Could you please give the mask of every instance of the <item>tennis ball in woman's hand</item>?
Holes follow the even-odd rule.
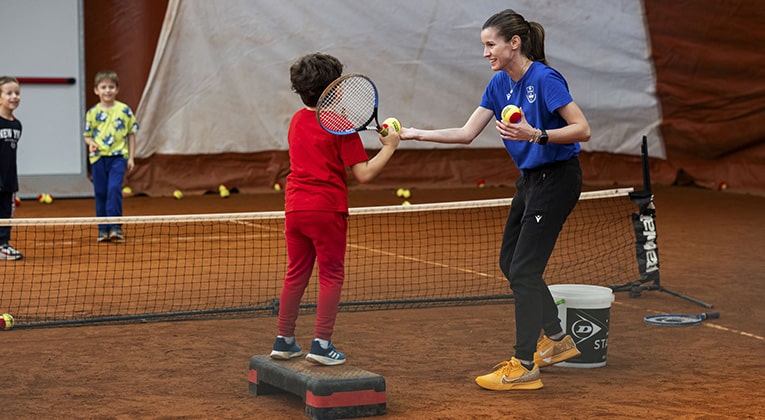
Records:
[[[389,134],[388,129],[393,128],[397,132],[401,131],[401,126],[400,121],[392,117],[387,119],[383,122],[382,127],[379,134],[385,137]]]
[[[517,123],[521,118],[521,110],[516,105],[510,104],[505,107],[502,111],[501,115],[503,122]]]

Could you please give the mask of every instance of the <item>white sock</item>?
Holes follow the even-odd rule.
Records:
[[[315,341],[318,341],[320,345],[323,349],[327,349],[329,345],[329,341],[327,340],[316,338],[315,337]]]
[[[560,333],[547,337],[554,341],[558,341],[564,337],[565,336],[565,332],[560,332]]]
[[[293,344],[295,341],[295,336],[287,337],[280,335],[278,335],[277,338],[283,338],[287,344]]]

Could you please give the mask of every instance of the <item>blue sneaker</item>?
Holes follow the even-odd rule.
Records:
[[[316,363],[329,366],[333,365],[337,365],[345,363],[346,359],[343,353],[337,351],[333,344],[331,342],[327,349],[322,348],[318,340],[313,340],[310,352],[306,356],[306,360]]]
[[[273,349],[270,355],[272,359],[287,360],[297,357],[301,355],[301,347],[295,342],[291,345],[287,343],[283,337],[277,337],[274,344]]]
[[[109,242],[109,231],[105,230],[99,230],[98,236],[97,239],[98,242]]]

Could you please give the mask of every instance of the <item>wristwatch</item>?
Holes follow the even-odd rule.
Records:
[[[545,129],[541,129],[541,134],[539,140],[538,139],[538,144],[543,145],[547,144],[549,139],[548,135]]]

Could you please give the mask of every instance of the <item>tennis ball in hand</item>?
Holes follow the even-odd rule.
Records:
[[[520,108],[512,104],[505,107],[502,111],[501,115],[503,122],[517,123],[521,118],[521,113]]]
[[[3,313],[0,317],[0,329],[5,330],[9,330],[13,328],[15,323],[15,321],[12,315],[7,313]]]
[[[177,199],[179,199],[179,200],[183,198],[183,194],[181,190],[176,190],[173,192],[173,196]]]
[[[382,127],[380,131],[380,135],[386,137],[389,133],[389,129],[391,128],[398,132],[401,130],[401,125],[399,121],[395,118],[392,117],[387,119],[383,122]]]

